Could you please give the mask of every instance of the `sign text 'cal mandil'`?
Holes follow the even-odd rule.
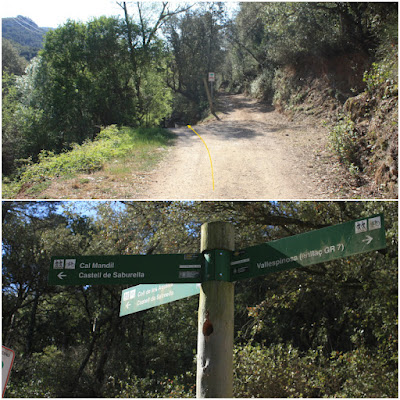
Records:
[[[233,252],[216,250],[205,254],[168,254],[152,255],[100,256],[52,257],[49,274],[49,285],[79,285],[110,284],[117,285],[130,284],[135,285],[142,284],[199,283],[216,280],[225,281],[235,281],[260,276],[279,271],[307,266],[384,248],[386,244],[383,215],[376,215],[280,239]]]
[[[161,283],[198,283],[202,282],[202,262],[203,258],[201,254],[161,254],[159,255],[128,255],[120,256],[116,255],[108,256],[88,256],[52,257],[49,274],[49,284],[54,285],[93,285],[97,284],[110,285]]]

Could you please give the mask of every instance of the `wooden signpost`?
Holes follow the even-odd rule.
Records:
[[[254,246],[238,251],[234,250],[234,232],[233,225],[223,222],[205,223],[201,228],[201,253],[191,254],[160,255],[52,257],[49,275],[49,285],[141,284],[123,291],[120,316],[129,314],[195,294],[200,293],[198,320],[197,365],[197,397],[232,398],[233,378],[233,339],[234,281],[262,276],[275,272],[302,267],[384,248],[386,244],[383,215],[379,214]],[[144,300],[134,305],[134,300],[140,297]],[[174,292],[172,284],[177,284]]]
[[[205,257],[205,278],[208,280],[201,285],[198,313],[197,369],[196,398],[231,398],[233,394],[233,354],[234,332],[234,284],[229,281],[230,255],[234,249],[234,230],[233,225],[223,222],[204,223],[201,228],[201,251]]]

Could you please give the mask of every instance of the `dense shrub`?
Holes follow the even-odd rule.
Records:
[[[195,397],[195,384],[196,378],[194,374],[190,372],[188,372],[179,376],[158,378],[154,375],[142,378],[135,376],[133,376],[124,381],[118,380],[113,377],[109,377],[105,390],[105,395],[110,397],[125,398],[191,398]]]
[[[273,96],[274,91],[273,89],[274,71],[273,71],[267,69],[253,81],[250,86],[250,92],[252,96],[258,98],[271,101]]]
[[[321,348],[316,349],[301,353],[291,345],[275,344],[267,347],[259,344],[249,344],[235,348],[235,370],[234,391],[235,397],[258,397],[262,398],[287,397],[397,397],[397,374],[379,354],[373,354],[364,348],[344,353],[334,351],[327,357]]]
[[[123,158],[128,156],[135,157],[136,153],[149,146],[165,146],[172,137],[169,132],[161,128],[126,128],[128,127],[119,128],[113,125],[102,130],[98,135],[94,141],[87,140],[82,144],[72,143],[71,149],[60,154],[44,150],[39,153],[37,163],[33,163],[31,157],[21,161],[21,166],[13,181],[6,178],[3,181],[3,195],[8,198],[14,197],[20,188],[25,184],[30,185],[62,176],[72,176],[77,173],[91,173],[101,169],[107,160],[114,158]]]
[[[349,167],[350,171],[355,173],[358,172],[358,168],[357,164],[359,164],[358,159],[359,142],[360,138],[358,133],[355,129],[355,124],[348,116],[335,126],[333,128],[329,135],[330,140],[332,147],[334,151],[339,157],[342,162]]]

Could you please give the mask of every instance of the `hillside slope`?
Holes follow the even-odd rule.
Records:
[[[19,15],[14,18],[2,18],[2,37],[11,41],[17,44],[21,55],[22,56],[29,60],[35,56],[42,47],[43,37],[47,31],[52,28],[41,28],[34,22],[30,18]]]
[[[298,120],[312,119],[311,123],[328,130],[329,149],[343,165],[343,169],[348,175],[354,186],[361,189],[360,198],[397,198],[397,175],[398,43],[398,4],[392,3],[354,2],[312,3],[308,2],[278,3],[241,3],[240,10],[229,32],[230,50],[223,83],[228,90],[248,93],[273,105],[280,111]]]
[[[356,185],[363,188],[362,192],[364,196],[398,198],[398,88],[396,68],[397,52],[381,63],[374,63],[368,68],[368,59],[359,54],[351,54],[338,56],[329,60],[319,59],[310,59],[296,65],[288,65],[277,72],[275,79],[274,106],[292,118],[311,118],[320,124],[328,127],[331,148],[350,175]]]

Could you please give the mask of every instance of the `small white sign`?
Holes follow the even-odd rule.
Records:
[[[75,269],[76,263],[76,259],[66,259],[65,262],[65,269]]]
[[[381,229],[381,218],[380,216],[376,216],[378,217],[370,218],[368,221],[368,227],[370,231],[373,230],[377,229]]]
[[[2,397],[4,397],[4,395],[6,387],[10,374],[12,366],[15,356],[15,352],[12,350],[3,346],[2,347],[2,384],[3,386]]]
[[[60,260],[54,260],[53,269],[64,269],[64,260],[60,259],[62,260],[58,259]]]
[[[355,224],[355,232],[356,234],[364,232],[367,232],[368,228],[367,224],[367,220],[366,219],[364,220],[356,221]]]
[[[123,292],[123,300],[126,301],[134,299],[136,296],[136,288],[134,288],[134,289]]]
[[[208,77],[208,81],[210,82],[214,82],[215,80],[215,73],[213,72],[209,72]]]
[[[200,271],[179,271],[179,278],[184,279],[192,279],[199,278],[200,276]]]

